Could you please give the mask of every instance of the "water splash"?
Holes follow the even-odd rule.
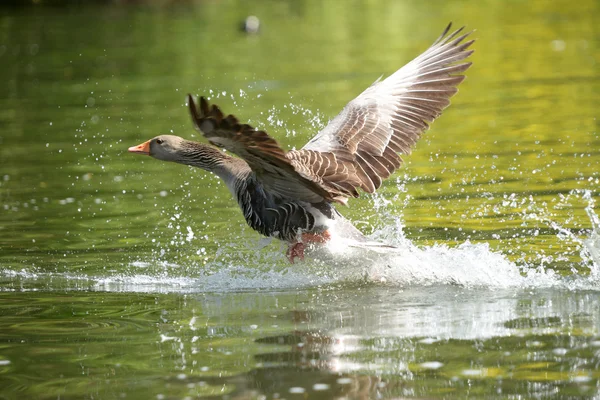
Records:
[[[355,244],[343,244],[332,242],[330,250],[341,267],[346,268],[350,266],[357,268],[361,266],[367,279],[371,281],[404,286],[411,285],[422,285],[453,284],[467,286],[505,287],[524,286],[525,282],[519,267],[510,261],[503,255],[490,249],[489,244],[485,243],[474,244],[467,241],[457,247],[450,247],[446,245],[438,245],[419,247],[408,241],[404,241],[400,246],[393,248],[380,248]]]
[[[529,217],[545,224],[554,230],[558,239],[567,244],[568,251],[573,252],[579,250],[581,260],[579,264],[571,267],[571,275],[564,277],[551,268],[546,267],[547,256],[543,253],[537,254],[537,259],[530,262],[514,262],[499,250],[493,250],[489,243],[473,243],[466,241],[455,248],[442,244],[430,246],[417,246],[404,235],[401,217],[394,217],[381,229],[376,231],[371,235],[372,239],[395,245],[394,249],[385,249],[333,241],[329,245],[329,250],[341,265],[361,264],[370,280],[399,285],[421,285],[454,284],[466,286],[478,286],[494,288],[521,287],[563,287],[571,289],[584,289],[597,290],[600,276],[600,219],[595,212],[595,203],[590,190],[575,190],[570,193],[571,198],[587,201],[585,211],[591,223],[591,230],[573,232],[552,220],[548,213],[538,207],[537,213],[532,213],[530,209],[525,211]],[[589,274],[580,274],[580,270],[588,270]]]
[[[555,288],[597,290],[599,281],[600,229],[600,220],[594,211],[595,204],[590,191],[574,191],[571,196],[587,201],[586,212],[593,228],[582,235],[581,231],[573,232],[554,221],[539,206],[535,214],[528,206],[527,215],[552,228],[556,233],[556,237],[565,242],[572,256],[579,250],[581,260],[579,264],[572,267],[572,275],[564,277],[548,266],[547,257],[544,253],[539,253],[536,260],[516,262],[488,243],[474,243],[466,241],[455,247],[442,244],[420,247],[405,236],[401,216],[388,216],[385,225],[371,234],[372,243],[364,244],[334,235],[327,246],[308,249],[307,254],[308,260],[300,266],[288,266],[282,256],[283,249],[265,250],[251,256],[246,265],[262,265],[262,271],[257,272],[255,268],[225,263],[216,267],[215,282],[205,282],[210,286],[218,281],[228,281],[228,289],[243,288],[280,288],[318,285],[339,282],[367,282],[401,286],[416,285],[458,285],[468,287],[505,288]],[[385,211],[385,199],[375,198],[374,202],[377,209]],[[376,242],[390,244],[393,248],[379,246]],[[589,274],[579,274],[587,268]]]
[[[600,277],[600,219],[594,211],[595,203],[590,191],[586,191],[584,198],[588,199],[588,204],[585,210],[592,224],[592,231],[588,238],[582,240],[584,248],[584,252],[581,256],[585,259],[587,256],[591,262],[590,272],[592,277],[599,281]],[[589,253],[586,256],[585,252]]]
[[[571,194],[577,198],[587,201],[586,211],[592,227],[588,234],[583,236],[559,225],[539,212],[538,219],[554,229],[558,238],[564,242],[580,244],[581,264],[589,267],[589,275],[574,274],[564,277],[542,263],[519,263],[512,261],[499,250],[494,250],[489,243],[474,243],[466,241],[455,247],[442,244],[420,247],[404,235],[401,218],[396,216],[369,236],[374,242],[363,244],[334,235],[326,246],[308,249],[306,262],[290,265],[284,257],[284,245],[279,242],[254,241],[242,247],[239,242],[223,245],[213,261],[198,264],[198,259],[180,260],[176,263],[161,261],[131,261],[126,274],[110,274],[106,276],[93,276],[4,270],[0,275],[8,278],[18,291],[28,287],[37,290],[31,282],[47,281],[72,290],[122,291],[131,292],[182,292],[186,293],[261,290],[269,291],[343,284],[381,284],[402,287],[452,285],[475,288],[504,289],[554,288],[576,290],[599,290],[600,219],[594,210],[595,204],[590,192],[583,191]],[[395,246],[393,248],[377,245],[375,240]],[[184,227],[182,231],[184,235],[189,231]],[[8,290],[0,281],[0,288]]]
[[[567,244],[574,244],[576,248],[580,248],[581,265],[589,270],[589,278],[597,281],[600,277],[600,219],[595,212],[595,201],[590,190],[577,190],[571,190],[567,196],[560,196],[561,201],[561,205],[570,205],[573,200],[582,201],[586,203],[584,210],[589,219],[591,228],[576,231],[565,227],[553,219],[550,213],[546,210],[539,210],[539,213],[532,213],[529,218],[542,222],[554,230],[558,239]],[[573,275],[578,274],[578,269],[573,266],[572,271]]]

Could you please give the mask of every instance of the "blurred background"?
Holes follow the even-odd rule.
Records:
[[[597,302],[600,221],[597,216],[600,176],[598,113],[600,105],[600,1],[571,1],[305,0],[116,1],[3,0],[0,11],[0,398],[175,398],[234,395],[238,398],[274,398],[278,395],[318,398],[431,397],[576,396],[597,396],[600,317]],[[450,106],[376,195],[362,195],[340,211],[371,237],[401,247],[402,257],[390,258],[368,255],[313,259],[290,267],[279,242],[267,243],[248,227],[224,185],[205,172],[127,153],[127,148],[166,132],[202,141],[193,129],[185,103],[187,93],[208,96],[226,112],[269,132],[287,149],[302,146],[351,100],[381,75],[388,76],[427,48],[449,23],[475,33],[473,63]],[[256,16],[260,26],[256,32],[243,28],[249,16]]]
[[[587,0],[574,9],[565,1],[527,3],[488,1],[476,6],[467,2],[371,1],[228,1],[71,2],[65,1],[13,2],[0,16],[0,103],[3,226],[0,235],[8,259],[40,257],[48,263],[48,252],[56,251],[58,258],[80,257],[124,262],[121,252],[148,252],[175,252],[174,257],[190,257],[192,247],[212,249],[233,235],[238,243],[257,236],[253,232],[241,233],[246,225],[225,187],[207,173],[126,154],[127,147],[166,132],[197,139],[184,106],[186,93],[212,96],[223,109],[274,135],[286,147],[301,146],[349,101],[380,76],[390,74],[429,46],[449,22],[475,30],[474,63],[450,108],[407,159],[407,166],[381,189],[389,215],[404,214],[403,224],[414,240],[462,242],[467,239],[515,239],[515,228],[523,227],[522,203],[533,193],[543,202],[560,201],[555,195],[577,189],[597,191],[597,186],[585,182],[598,179],[596,110],[598,103],[598,2]],[[374,202],[365,195],[344,212],[368,233],[389,224],[370,211]],[[581,201],[572,215],[558,215],[557,222],[578,228],[590,226]],[[520,241],[533,242],[532,254],[524,245],[518,256],[533,259],[546,244],[529,234]],[[243,21],[255,14],[262,24],[258,35],[242,31]],[[195,238],[184,251],[168,244],[188,236],[187,225],[195,232]],[[519,207],[501,207],[505,196],[517,197]],[[179,229],[168,229],[176,212],[185,220]],[[548,224],[529,223],[544,233]],[[414,200],[405,205],[404,192]]]

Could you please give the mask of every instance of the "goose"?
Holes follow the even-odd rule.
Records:
[[[359,196],[359,189],[372,194],[402,163],[401,155],[408,155],[419,138],[450,103],[450,98],[458,91],[457,87],[465,78],[463,74],[473,63],[464,61],[475,51],[469,48],[474,40],[464,41],[473,32],[463,33],[464,27],[450,33],[451,23],[427,50],[385,79],[376,81],[353,100],[301,149],[286,151],[267,133],[240,122],[235,116],[224,114],[218,106],[200,96],[198,105],[192,95],[188,95],[188,106],[196,129],[207,139],[210,144],[199,143],[172,135],[159,135],[141,144],[128,148],[129,152],[148,155],[159,160],[174,162],[200,168],[215,174],[222,179],[236,200],[249,226],[263,235],[276,238],[288,243],[287,257],[292,264],[295,258],[304,259],[304,251],[307,245],[328,242],[332,229],[345,232],[346,236],[361,241],[367,241],[366,237],[337,211],[335,204],[346,205],[349,198]]]

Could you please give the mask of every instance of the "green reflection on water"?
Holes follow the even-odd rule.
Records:
[[[291,291],[284,293],[262,293],[170,295],[80,292],[8,293],[0,293],[0,360],[11,360],[7,365],[0,362],[0,380],[5,398],[20,396],[43,398],[72,397],[128,398],[214,396],[229,394],[246,398],[274,397],[276,393],[287,396],[292,388],[302,388],[312,398],[398,396],[506,396],[526,393],[531,396],[592,394],[600,376],[594,366],[597,362],[599,307],[596,293],[571,293],[564,291],[493,292],[455,288],[412,289],[399,292],[393,288],[335,288],[325,290]],[[480,304],[484,295],[488,304]]]
[[[127,147],[164,132],[195,138],[184,103],[186,93],[212,94],[224,109],[270,132],[286,146],[301,146],[351,99],[382,74],[389,74],[424,49],[450,20],[477,29],[473,66],[452,105],[421,141],[402,169],[375,197],[364,196],[342,211],[368,234],[392,226],[400,215],[405,236],[420,246],[482,242],[519,264],[553,269],[562,274],[587,273],[589,264],[581,260],[579,243],[559,239],[549,220],[582,236],[591,225],[584,208],[590,203],[572,189],[590,191],[592,200],[598,198],[599,145],[597,111],[599,104],[598,2],[485,2],[350,1],[249,1],[195,2],[163,6],[103,6],[1,9],[0,26],[0,290],[0,398],[169,398],[234,394],[246,399],[275,395],[317,398],[421,397],[590,396],[597,390],[598,306],[596,292],[469,291],[456,288],[402,288],[353,282],[299,291],[274,285],[269,293],[194,293],[185,277],[202,280],[234,265],[246,267],[229,273],[235,276],[270,270],[317,275],[318,263],[289,268],[277,243],[257,252],[258,235],[244,226],[242,216],[223,184],[203,172],[126,154]],[[235,29],[248,14],[259,14],[264,28],[259,36],[247,37]],[[140,276],[150,276],[152,284],[136,283]],[[159,284],[175,276],[181,283]],[[292,387],[304,388],[304,393],[288,393]]]

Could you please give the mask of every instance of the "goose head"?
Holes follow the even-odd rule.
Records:
[[[176,161],[182,150],[185,139],[172,135],[161,135],[135,146],[129,147],[128,151],[134,153],[147,155],[165,161]]]
[[[148,155],[159,160],[175,162],[202,168],[209,171],[213,171],[220,166],[227,156],[217,149],[208,145],[187,140],[178,136],[170,135],[161,135],[135,146],[129,147],[128,151],[134,153]]]

